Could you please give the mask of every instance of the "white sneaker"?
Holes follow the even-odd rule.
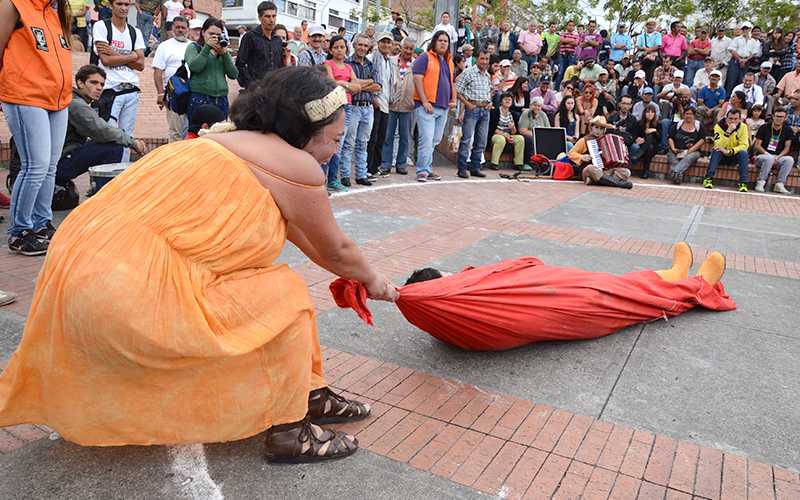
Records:
[[[779,182],[775,184],[773,188],[774,192],[780,193],[783,194],[792,194],[790,193],[792,192],[785,188],[784,184]]]
[[[766,181],[762,180],[758,180],[755,186],[755,191],[760,192],[765,192],[765,187]]]

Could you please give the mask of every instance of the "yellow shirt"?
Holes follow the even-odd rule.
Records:
[[[86,0],[69,0],[69,5],[70,11],[72,15],[76,20],[76,26],[79,28],[85,28],[86,26],[85,10],[86,6]]]

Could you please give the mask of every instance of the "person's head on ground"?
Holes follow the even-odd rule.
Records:
[[[443,274],[438,270],[434,268],[424,268],[413,271],[409,278],[406,280],[405,285],[409,285],[415,283],[433,280],[443,277]]]
[[[218,107],[210,104],[205,104],[197,107],[192,111],[192,117],[188,126],[188,132],[194,134],[198,134],[200,130],[208,129],[215,124],[226,120],[226,114]]]
[[[329,52],[328,58],[340,63],[343,62],[347,54],[347,44],[345,39],[341,36],[336,35],[332,37],[330,41]]]
[[[277,5],[271,1],[265,1],[258,4],[257,9],[257,13],[261,28],[263,33],[271,35],[277,22]]]
[[[75,75],[76,88],[79,94],[88,102],[93,102],[98,101],[102,93],[106,78],[106,72],[98,66],[90,64],[81,67]]]
[[[221,20],[214,17],[208,17],[203,24],[198,42],[200,45],[204,45],[211,40],[218,41],[225,27],[224,22]]]
[[[434,33],[427,48],[427,52],[433,52],[440,57],[444,57],[448,55],[450,51],[450,37],[446,31],[441,30]]]
[[[344,128],[344,107],[347,103],[346,94],[343,87],[337,85],[320,66],[308,67],[285,67],[268,73],[254,88],[237,98],[231,110],[231,120],[238,130],[247,130],[276,135],[292,146],[310,153],[320,164],[328,161],[337,151]]]
[[[189,25],[188,21],[185,17],[181,16],[177,16],[173,19],[172,30],[174,39],[179,42],[186,42],[189,29]]]

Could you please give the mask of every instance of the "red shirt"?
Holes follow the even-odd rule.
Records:
[[[702,40],[696,38],[688,45],[692,48],[697,49],[711,49],[711,43],[710,39]],[[707,55],[698,54],[694,54],[689,56],[689,60],[704,60]]]

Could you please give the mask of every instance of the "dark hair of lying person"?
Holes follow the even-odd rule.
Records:
[[[436,269],[432,268],[423,268],[414,271],[405,283],[407,285],[414,283],[420,282],[427,281],[440,278],[443,276],[441,272]]]

